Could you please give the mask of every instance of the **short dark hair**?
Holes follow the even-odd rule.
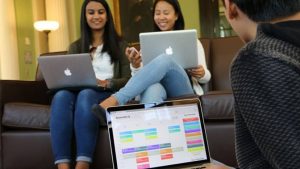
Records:
[[[278,18],[281,18],[290,16],[300,11],[300,0],[232,0],[232,2],[236,4],[250,19],[256,22],[261,22],[265,21],[268,22]]]
[[[178,19],[176,21],[174,26],[174,30],[183,30],[185,28],[185,24],[183,16],[180,5],[178,1],[179,0],[155,0],[154,4],[153,5],[153,19],[154,19],[155,9],[158,2],[163,1],[167,2],[168,3],[173,6],[174,9],[176,14],[178,15]],[[154,29],[156,31],[161,31],[157,25],[156,24],[154,20]]]
[[[87,22],[86,15],[86,7],[89,3],[93,1],[96,2],[101,3],[105,9],[107,14],[107,21],[105,25],[103,39],[103,47],[102,52],[108,52],[111,58],[111,61],[114,62],[119,59],[119,58],[121,54],[119,43],[121,39],[116,30],[115,27],[111,11],[108,4],[105,0],[85,0],[82,5],[81,12],[81,39],[80,37],[81,43],[81,53],[85,53],[89,52],[89,48],[92,42],[92,32]]]

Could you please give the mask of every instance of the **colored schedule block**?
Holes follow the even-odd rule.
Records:
[[[160,148],[162,149],[163,148],[171,148],[171,144],[170,143],[166,143],[164,144],[160,144]]]
[[[187,130],[191,130],[200,129],[200,125],[196,124],[194,125],[187,125],[184,127],[186,131]]]
[[[134,134],[146,133],[145,132],[145,130],[135,130],[131,132]]]
[[[121,142],[126,143],[132,142],[134,141],[133,136],[136,134],[144,134],[146,139],[152,140],[150,139],[156,139],[158,138],[157,129],[155,128],[148,128],[150,129],[145,129],[129,131],[120,132],[120,134],[119,134]]]
[[[204,147],[202,145],[202,147],[188,148],[188,151],[191,152],[197,152],[204,151]]]
[[[126,143],[133,142],[133,138],[129,138],[125,139],[121,139],[121,142]]]
[[[121,142],[125,143],[128,142],[133,142],[133,133],[130,131],[125,131],[127,132],[122,132],[118,135],[120,135],[120,138]]]
[[[149,135],[151,136],[146,136],[146,139],[150,139],[149,140],[153,139],[157,139],[157,135]]]
[[[161,160],[168,160],[173,158],[173,154],[164,154],[166,155],[161,155]]]
[[[156,144],[144,146],[127,148],[126,149],[122,149],[123,158],[127,158],[125,159],[131,158],[136,160],[137,168],[139,169],[143,169],[150,168],[150,165],[148,164],[151,156],[160,156],[161,160],[166,160],[173,159],[173,152],[178,152],[183,151],[183,147],[180,147],[173,150],[171,146],[171,143],[165,143],[161,144]]]
[[[148,152],[138,152],[140,153],[136,153],[136,157],[145,157],[149,155]]]
[[[139,163],[144,163],[149,162],[149,158],[148,157],[144,157],[142,158],[137,158],[136,161],[139,165]]]
[[[170,148],[168,149],[164,149],[160,150],[160,154],[168,154],[172,153],[172,149]]]
[[[171,144],[169,143],[165,143],[163,144],[157,144],[145,146],[138,147],[134,147],[130,148],[122,149],[122,154],[137,153],[148,152],[155,151],[168,148],[171,148]]]
[[[154,139],[158,138],[157,131],[157,129],[156,128],[153,128],[145,130],[145,135],[146,139]]]
[[[199,139],[200,140],[193,140],[189,141],[188,139],[187,144],[198,144],[203,143],[203,140]]]
[[[202,132],[199,121],[199,118],[185,118],[184,120],[183,118],[184,129],[187,142],[187,147],[189,152],[197,152],[202,151],[204,150],[204,146],[203,141],[201,137],[202,136]]]
[[[147,150],[155,150],[160,149],[160,145],[158,144],[154,145],[151,145],[147,146]]]
[[[186,122],[193,122],[197,121],[198,123],[199,118],[197,117],[193,117],[195,118],[187,118],[183,119],[184,124]]]
[[[139,165],[138,164],[137,169],[145,169],[150,168],[150,165],[148,164],[141,164],[143,165]]]
[[[179,125],[175,125],[173,126],[169,126],[168,129],[169,133],[177,133],[181,131],[180,128],[180,126]]]
[[[126,148],[128,149],[123,149],[122,152],[124,154],[132,153],[136,152],[136,149],[134,148]]]

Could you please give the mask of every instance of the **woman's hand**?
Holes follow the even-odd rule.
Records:
[[[125,51],[125,53],[128,59],[134,68],[138,68],[141,66],[141,62],[142,60],[141,59],[140,52],[139,52],[133,47],[127,47]]]
[[[187,69],[188,74],[192,76],[197,78],[201,78],[204,77],[205,73],[205,71],[202,65],[200,65],[194,68]]]
[[[97,79],[97,85],[101,87],[106,88],[109,86],[109,80],[101,80]]]

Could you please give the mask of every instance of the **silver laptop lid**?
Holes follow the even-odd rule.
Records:
[[[38,58],[39,65],[42,73],[46,82],[48,88],[51,89],[67,88],[78,87],[96,87],[97,85],[96,78],[91,61],[90,54],[86,53],[81,54],[71,54],[63,55],[43,56]]]
[[[206,136],[203,117],[199,99],[185,99],[187,100],[168,101],[157,105],[153,104],[143,104],[114,107],[107,108],[111,116],[111,121],[108,122],[108,128],[109,132],[113,163],[114,169],[127,169],[158,168],[180,168],[189,166],[199,166],[199,165],[210,161],[210,156]]]
[[[198,66],[198,61],[197,38],[197,31],[193,29],[193,30],[166,31],[154,32],[140,33],[139,38],[140,36],[140,44],[142,55],[142,61],[145,66],[147,64],[156,57],[162,54],[171,55],[178,64],[185,68],[190,68]]]

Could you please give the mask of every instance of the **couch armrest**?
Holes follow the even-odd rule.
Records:
[[[51,100],[51,98],[47,91],[49,91],[48,90],[44,81],[30,81],[10,80],[0,80],[0,118],[1,118],[3,111],[4,106],[6,103],[13,102],[19,102],[32,103],[49,105]]]
[[[47,93],[48,90],[46,86],[44,81],[30,81],[8,80],[0,80],[0,119],[1,123],[0,128],[0,153],[1,151],[0,158],[0,169],[2,166],[2,143],[2,118],[5,104],[11,102],[24,102],[29,103],[46,104],[50,104],[50,100],[51,100],[48,94]]]
[[[208,142],[212,158],[226,164],[230,166],[236,167],[237,165],[235,154],[235,145],[234,122],[234,101],[233,96],[231,91],[210,91],[200,97],[203,111],[205,120],[205,126],[207,134]]]
[[[233,95],[231,91],[210,91],[200,97],[205,120],[233,120],[234,118],[234,100]]]

